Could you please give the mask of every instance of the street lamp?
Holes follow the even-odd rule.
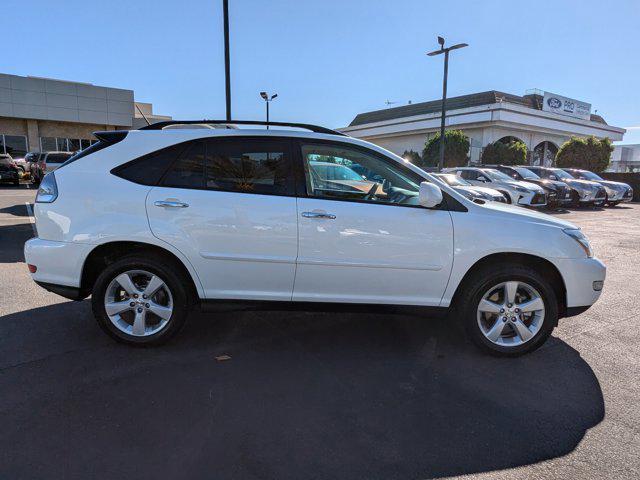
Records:
[[[440,171],[444,165],[445,143],[445,123],[446,103],[447,85],[448,65],[449,53],[451,50],[460,49],[469,45],[465,43],[457,44],[447,48],[444,47],[445,41],[443,37],[438,36],[437,39],[441,49],[427,53],[428,56],[436,56],[444,53],[444,65],[443,88],[441,120],[440,137],[440,143],[438,167],[438,171]]]
[[[267,124],[266,128],[269,129],[269,124],[268,126],[269,120],[269,103],[275,99],[278,95],[279,94],[274,94],[270,96],[265,92],[263,91],[264,92],[260,92],[260,96],[265,100],[266,106],[266,120]]]

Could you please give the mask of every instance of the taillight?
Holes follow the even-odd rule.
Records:
[[[58,195],[57,185],[54,172],[52,172],[46,175],[45,175],[41,182],[37,193],[35,203],[51,203],[55,201]]]
[[[30,264],[28,264],[28,269],[31,274],[36,273],[37,270],[37,266]]]

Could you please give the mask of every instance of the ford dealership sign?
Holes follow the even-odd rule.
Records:
[[[587,103],[565,97],[547,92],[545,92],[543,102],[543,110],[546,111],[578,118],[586,120],[590,120],[591,109],[591,105]]]

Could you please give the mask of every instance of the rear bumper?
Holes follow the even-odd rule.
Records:
[[[82,300],[87,296],[81,292],[80,288],[76,287],[72,287],[63,285],[59,285],[43,282],[36,281],[35,283],[46,290],[66,298],[77,301]]]
[[[36,272],[31,274],[33,280],[40,285],[49,290],[58,293],[54,288],[61,287],[79,288],[84,262],[94,245],[43,240],[39,238],[32,238],[25,243],[24,250],[26,263],[37,266]]]

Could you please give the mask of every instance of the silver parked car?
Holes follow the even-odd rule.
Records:
[[[435,176],[441,179],[450,186],[454,188],[472,201],[477,199],[501,202],[506,203],[508,198],[499,191],[488,187],[479,186],[475,186],[458,176],[450,173],[436,173]]]
[[[606,192],[607,196],[606,202],[608,206],[614,206],[622,202],[630,202],[633,198],[633,190],[631,186],[626,183],[606,180],[594,173],[587,170],[577,169],[570,169],[566,168],[562,170],[567,172],[577,179],[595,182],[603,186]]]

